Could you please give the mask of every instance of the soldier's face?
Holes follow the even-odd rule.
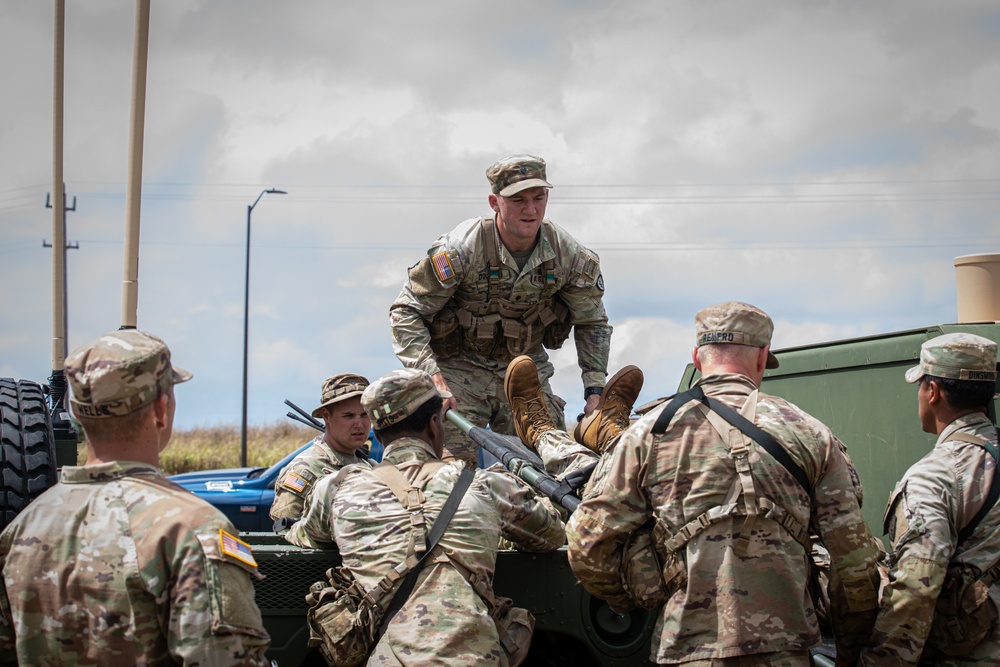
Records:
[[[547,203],[548,188],[534,187],[517,193],[509,197],[490,195],[489,201],[493,210],[499,213],[497,224],[505,245],[514,250],[530,248],[535,241],[544,216]]]
[[[353,453],[366,442],[371,426],[370,419],[361,406],[361,401],[359,395],[338,402],[324,409],[322,414],[325,422],[325,441],[338,451],[349,454]]]
[[[921,424],[922,430],[927,433],[936,434],[936,423],[932,412],[930,408],[931,388],[931,382],[922,379],[919,383],[918,390],[918,414]]]

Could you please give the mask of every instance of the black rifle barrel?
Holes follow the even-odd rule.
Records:
[[[500,460],[504,467],[510,470],[514,461],[521,461],[522,465],[518,469],[517,475],[532,487],[562,506],[570,512],[574,511],[581,501],[568,485],[560,482],[535,465],[536,461],[531,460],[521,452],[516,452],[507,437],[476,426],[452,409],[446,413],[446,417],[484,449]],[[538,463],[542,460],[535,455]]]
[[[311,415],[289,400],[285,399],[284,403],[301,415],[308,424],[320,431],[325,431],[325,424]]]

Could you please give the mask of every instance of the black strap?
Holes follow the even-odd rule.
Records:
[[[978,525],[986,515],[995,505],[1000,495],[1000,476],[999,472],[1000,464],[995,453],[990,451],[990,447],[984,447],[992,456],[995,464],[994,471],[989,491],[986,499],[978,512],[968,524],[959,532],[958,539],[958,543],[960,544],[970,537]],[[997,430],[998,441],[1000,441],[1000,427]]]
[[[571,490],[575,491],[580,489],[585,486],[592,476],[597,464],[592,463],[580,469],[578,469],[563,476],[562,480]]]
[[[658,435],[664,433],[679,408],[692,400],[697,400],[705,405],[758,444],[791,473],[806,492],[811,496],[812,490],[810,481],[804,470],[792,459],[788,453],[774,438],[727,405],[715,399],[706,396],[701,387],[697,386],[685,392],[677,394],[667,405],[654,424],[652,432]]]
[[[474,472],[472,468],[465,467],[437,517],[426,536],[426,550],[418,561],[409,572],[392,599],[382,619],[377,634],[372,643],[373,647],[377,644],[389,623],[409,597],[415,585],[418,576],[428,558],[439,541],[474,477]]]

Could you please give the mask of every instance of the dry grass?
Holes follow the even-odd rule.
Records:
[[[201,470],[238,467],[240,450],[240,429],[238,425],[205,427],[182,430],[175,429],[170,443],[160,457],[160,465],[165,475]],[[247,464],[251,467],[269,466],[320,433],[314,429],[287,420],[262,426],[249,426],[247,432]],[[81,442],[79,460],[83,461],[86,457],[86,444]]]

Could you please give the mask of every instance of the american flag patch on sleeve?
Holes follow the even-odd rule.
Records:
[[[220,546],[222,554],[233,558],[253,567],[257,567],[257,563],[253,555],[250,545],[234,536],[222,529],[219,530]]]
[[[454,278],[455,274],[450,260],[446,252],[441,252],[432,256],[432,261],[439,280],[444,281]]]
[[[281,486],[297,493],[302,493],[309,484],[307,480],[293,473],[287,473],[282,482]]]

